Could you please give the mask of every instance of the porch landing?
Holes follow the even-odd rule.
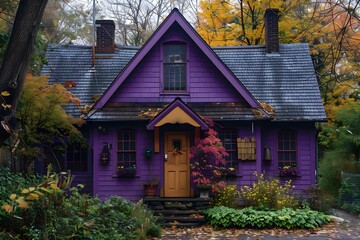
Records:
[[[160,224],[164,227],[195,227],[200,226],[206,223],[203,213],[203,211],[211,207],[209,198],[171,198],[149,197],[145,197],[144,202],[149,208],[153,210],[154,214],[160,218]]]

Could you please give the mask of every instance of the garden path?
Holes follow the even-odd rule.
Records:
[[[171,240],[175,239],[188,240],[228,240],[263,239],[267,240],[278,239],[312,239],[316,240],[335,239],[347,240],[348,239],[360,239],[360,218],[340,210],[335,210],[333,215],[346,220],[342,222],[334,222],[324,226],[321,228],[307,230],[301,229],[292,230],[276,229],[257,230],[249,229],[236,229],[214,230],[209,226],[204,226],[196,228],[186,229],[170,229],[172,228],[163,229],[161,240]]]

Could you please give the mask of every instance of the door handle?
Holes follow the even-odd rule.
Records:
[[[168,159],[168,154],[164,154],[164,160],[167,161]]]

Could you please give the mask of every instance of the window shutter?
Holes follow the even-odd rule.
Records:
[[[256,160],[256,140],[253,136],[252,138],[237,138],[238,157],[239,160]]]

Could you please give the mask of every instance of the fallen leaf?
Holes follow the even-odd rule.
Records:
[[[10,93],[8,91],[4,91],[0,93],[2,94],[1,95],[5,97],[10,96]]]

